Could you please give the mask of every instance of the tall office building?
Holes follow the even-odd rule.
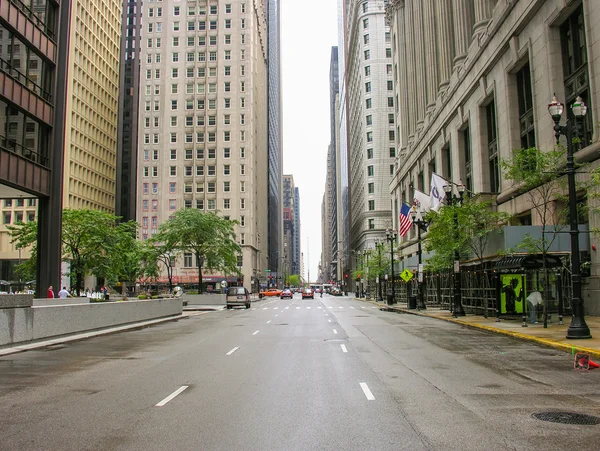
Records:
[[[301,258],[301,233],[300,210],[300,198],[299,191],[298,187],[294,187],[294,206],[293,210],[294,220],[294,227],[295,233],[293,239],[292,265],[291,270],[292,274],[296,274],[300,275],[300,270],[301,266],[300,262]]]
[[[295,188],[293,175],[283,175],[283,251],[280,256],[282,265],[282,276],[292,274],[293,260],[295,253],[296,240],[295,237],[297,232],[295,228]]]
[[[267,4],[268,30],[268,58],[267,62],[268,72],[268,208],[268,265],[270,270],[279,271],[279,260],[277,256],[281,253],[283,234],[282,194],[283,162],[282,137],[281,77],[280,48],[280,0],[266,0]]]
[[[140,83],[140,71],[142,19],[142,12],[141,1],[135,0],[123,0],[121,31],[121,43],[119,93],[119,122],[117,148],[117,171],[116,190],[116,215],[122,217],[123,221],[136,220],[137,169],[138,131]]]
[[[389,183],[392,179],[396,137],[395,126],[391,39],[384,12],[385,0],[370,0],[361,2],[346,2],[344,12],[344,40],[346,47],[344,70],[344,93],[346,101],[340,123],[345,125],[345,117],[353,126],[348,128],[347,139],[349,164],[350,198],[349,248],[355,250],[374,248],[375,242],[385,238],[385,229],[392,226]],[[347,252],[344,258],[347,263],[350,257]]]
[[[0,8],[0,50],[3,66],[0,76],[0,191],[2,218],[0,233],[1,278],[14,281],[13,265],[30,256],[23,251],[19,253],[9,242],[5,226],[21,220],[28,221],[37,219],[39,228],[37,281],[38,295],[50,285],[58,286],[61,280],[60,268],[61,254],[61,209],[66,208],[90,208],[114,212],[119,49],[119,36],[121,3],[114,1],[100,4],[87,1],[72,2],[6,3],[6,8]]]
[[[148,4],[143,13],[143,23],[138,142],[138,193],[137,216],[143,239],[147,239],[157,232],[160,225],[181,208],[195,208],[238,221],[235,230],[242,252],[238,260],[246,288],[256,288],[261,275],[267,267],[268,224],[267,189],[268,180],[267,65],[268,21],[264,2],[234,0],[230,2],[202,1],[187,3],[170,0]],[[181,283],[197,283],[197,262],[188,254],[176,261],[175,280]],[[203,280],[210,284],[226,279],[237,283],[237,277],[225,274],[208,274]]]

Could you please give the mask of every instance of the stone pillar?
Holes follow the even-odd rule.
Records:
[[[455,52],[454,65],[455,67],[461,64],[467,56],[468,49],[472,38],[473,27],[475,19],[474,12],[474,5],[473,0],[453,0],[453,18],[455,37]]]
[[[483,33],[485,29],[491,18],[495,1],[493,0],[475,0],[474,7],[475,21],[473,29],[473,35],[476,37]]]
[[[417,130],[420,130],[423,126],[425,115],[425,107],[427,98],[426,91],[426,79],[427,75],[426,71],[424,39],[423,20],[423,6],[421,1],[411,2],[413,5],[414,48],[415,48],[414,72],[416,73],[416,117]]]
[[[409,133],[408,120],[409,115],[413,113],[412,106],[409,106],[408,97],[408,76],[406,58],[406,42],[405,19],[405,10],[403,5],[396,10],[394,23],[396,28],[396,43],[397,57],[395,64],[394,71],[397,72],[397,90],[399,105],[399,114],[397,120],[401,128],[401,135],[399,138],[400,150],[407,147]]]
[[[427,114],[434,108],[437,98],[439,78],[438,73],[437,45],[436,42],[436,30],[437,0],[423,0],[423,23],[425,47],[425,55],[424,64],[427,68],[426,87],[427,98],[426,107]]]
[[[417,116],[416,112],[417,98],[415,58],[414,37],[413,6],[413,2],[405,2],[404,13],[405,35],[406,39],[405,43],[406,55],[407,89],[408,103],[410,110],[405,120],[408,120],[408,144],[412,143],[416,129],[416,122]]]
[[[455,54],[453,22],[452,0],[437,0],[436,3],[438,7],[438,23],[437,36],[439,79],[438,92],[445,91],[449,83],[452,72],[453,60]]]

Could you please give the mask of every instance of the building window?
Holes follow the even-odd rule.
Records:
[[[366,104],[366,109],[368,109],[372,108],[372,99],[370,98],[368,98],[365,100]]]
[[[467,127],[462,133],[463,148],[464,170],[464,175],[466,187],[467,192],[473,192],[472,177],[472,161],[471,148],[470,129],[467,125]]]
[[[395,158],[396,156],[396,149],[394,147],[390,147],[389,150],[389,155],[391,158]]]
[[[375,201],[373,200],[369,200],[368,203],[368,207],[369,211],[374,211],[375,209]]]
[[[364,60],[369,60],[370,58],[370,50],[366,49],[368,50],[364,50]]]
[[[374,149],[372,148],[368,148],[367,151],[367,159],[373,159],[374,157]]]
[[[520,143],[522,148],[528,148],[535,147],[535,132],[533,112],[532,86],[531,82],[530,67],[528,63],[516,74],[517,82],[517,88],[520,126],[520,135],[521,139]]]
[[[451,150],[449,145],[442,149],[442,176],[448,180],[452,180],[452,167]]]
[[[581,4],[571,15],[560,28],[561,43],[565,91],[567,95],[565,99],[567,113],[569,119],[574,117],[570,107],[575,101],[579,95],[588,107],[587,113],[583,120],[583,130],[581,147],[584,147],[590,143],[592,139],[593,129],[592,109],[590,103],[588,61],[583,11],[583,7]]]
[[[368,194],[374,194],[375,190],[374,189],[374,184],[375,183],[372,182],[368,183]]]
[[[371,131],[367,132],[366,137],[368,143],[372,143],[373,141],[373,133],[374,132]]]
[[[499,164],[498,149],[497,134],[496,121],[495,102],[492,100],[486,107],[487,142],[489,167],[490,192],[495,193],[499,192],[500,184],[500,175]]]
[[[365,66],[364,71],[365,73],[365,77],[366,75],[367,77],[371,75],[371,71],[370,66]]]
[[[371,177],[374,176],[374,167],[373,165],[369,165],[367,168],[367,175]]]
[[[184,253],[183,262],[184,269],[185,268],[192,268],[193,256],[191,253]]]
[[[373,219],[369,219],[368,222],[368,229],[370,230],[374,230],[375,228],[375,220]]]
[[[369,20],[370,19],[366,18],[364,19],[363,20],[363,29],[367,29],[369,24]]]

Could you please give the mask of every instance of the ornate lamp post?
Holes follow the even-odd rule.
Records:
[[[573,141],[579,137],[579,124],[587,112],[587,108],[579,95],[572,106],[573,118],[567,119],[566,124],[561,126],[560,122],[564,107],[554,95],[552,101],[548,106],[548,110],[554,122],[554,129],[557,144],[561,135],[565,136],[567,141],[567,158],[566,171],[568,183],[568,190],[570,225],[571,251],[572,303],[573,313],[572,320],[567,331],[566,338],[575,339],[591,338],[590,330],[584,319],[584,311],[581,286],[578,217],[575,180],[574,147]]]
[[[419,272],[417,281],[418,285],[418,305],[420,309],[426,309],[424,290],[425,286],[424,281],[424,275],[422,269],[422,250],[421,231],[426,232],[429,225],[427,221],[423,219],[422,215],[414,209],[410,211],[413,223],[413,224],[417,226],[417,230],[418,234],[417,238],[418,244],[418,270]]]
[[[395,287],[394,268],[394,258],[393,245],[396,239],[397,233],[395,230],[387,228],[386,231],[386,239],[390,242],[391,262],[391,277],[392,295],[391,299],[388,299],[388,304],[392,304],[396,303]]]
[[[461,298],[461,285],[460,262],[459,250],[457,245],[454,251],[454,281],[453,298],[454,302],[453,315],[454,317],[465,316],[465,312],[462,305]],[[453,184],[444,185],[445,197],[447,205],[458,206],[462,205],[465,188],[461,181],[457,186],[458,196],[453,192]],[[458,231],[458,216],[456,210],[454,213],[454,223],[455,235]]]

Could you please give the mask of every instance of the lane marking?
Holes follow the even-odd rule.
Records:
[[[279,309],[279,307],[274,307],[274,311],[275,310]]]
[[[296,309],[300,309],[299,305],[298,307],[297,305]]]
[[[259,330],[256,331],[251,335],[255,335],[259,333]]]
[[[284,308],[287,309],[285,310],[289,309],[289,306]]]
[[[363,309],[365,309],[365,307],[363,306],[360,307]]]
[[[181,386],[181,387],[158,403],[154,406],[161,407],[162,407],[181,393],[186,389],[189,387],[187,386]]]
[[[266,322],[268,323],[267,324],[271,323],[271,320],[270,320]]]
[[[269,308],[265,307],[264,306],[263,310],[267,310]]]
[[[330,309],[333,309],[333,307],[331,306],[327,307]]]
[[[351,305],[350,309],[354,309],[356,307],[352,307]]]
[[[226,355],[230,355],[234,353],[235,351],[239,349],[239,347],[234,347],[233,349],[229,351]]]
[[[340,345],[343,352],[346,353],[348,352],[346,346],[343,344]]]
[[[307,309],[311,309],[310,305],[308,308],[307,306]]]
[[[252,310],[256,310],[256,308],[252,308]]]
[[[327,314],[325,314],[325,316],[330,316]]]
[[[276,313],[275,317],[279,316],[277,315]]]
[[[331,323],[333,321],[330,319],[327,321]]]
[[[360,385],[368,401],[369,400],[375,400],[375,398],[371,391],[370,390],[367,384],[363,382],[361,382]]]
[[[316,307],[319,309],[322,309],[322,307],[320,306]]]
[[[342,309],[345,308],[341,306],[338,308]]]
[[[336,329],[333,329],[333,333],[335,334],[339,334],[338,333]]]

